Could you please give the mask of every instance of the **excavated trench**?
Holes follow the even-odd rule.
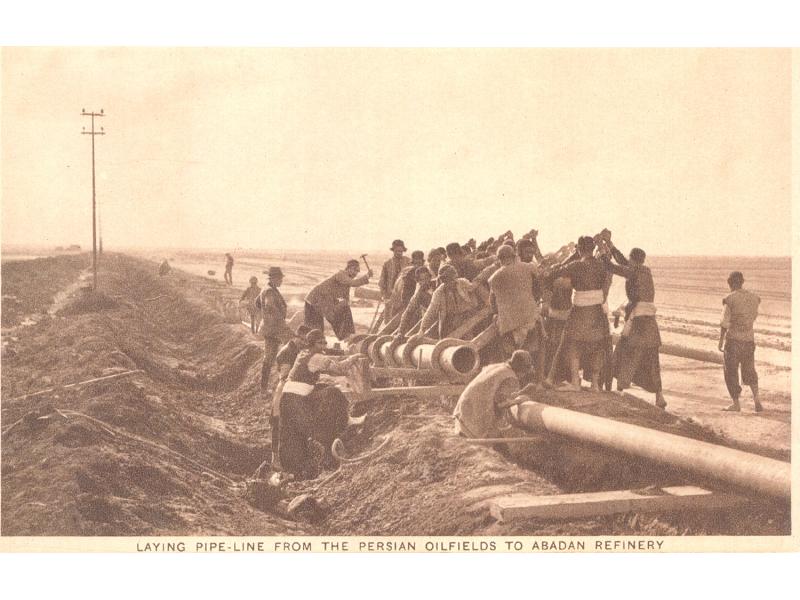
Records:
[[[389,438],[385,446],[368,460],[325,472],[316,480],[290,483],[289,494],[311,493],[324,509],[325,518],[315,525],[290,523],[275,514],[254,509],[241,496],[241,483],[271,456],[268,408],[258,392],[261,347],[242,327],[231,325],[201,299],[189,298],[195,278],[158,279],[148,263],[113,254],[105,263],[104,282],[115,304],[39,323],[19,343],[14,358],[3,363],[2,529],[6,535],[125,535],[206,534],[249,535],[324,534],[352,535],[611,534],[788,534],[789,508],[767,503],[726,513],[664,514],[631,520],[631,515],[572,521],[495,523],[486,504],[498,495],[519,492],[541,495],[695,483],[713,488],[718,485],[629,456],[552,436],[539,436],[536,443],[485,447],[454,436],[451,415],[455,397],[423,400],[400,396],[355,403],[352,415],[368,414],[363,427],[344,436],[348,454],[368,452]],[[581,393],[538,400],[563,404],[566,397],[573,409],[709,441],[724,442],[708,431],[632,397]],[[109,370],[140,369],[140,374],[23,400],[13,399],[37,389],[101,376]],[[473,351],[451,357],[458,369],[472,370]],[[9,433],[6,424],[23,420]]]

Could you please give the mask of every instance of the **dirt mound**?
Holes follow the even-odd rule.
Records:
[[[118,306],[117,302],[100,291],[95,291],[88,289],[81,291],[83,292],[56,313],[60,316],[78,315],[80,314],[98,312],[104,310],[112,309]]]
[[[14,356],[3,364],[2,533],[12,535],[112,535],[216,533],[223,534],[278,534],[299,531],[296,525],[253,509],[242,499],[242,482],[270,453],[263,403],[256,404],[251,386],[259,367],[260,351],[246,331],[228,325],[178,278],[165,281],[147,263],[109,254],[103,262],[102,295],[114,301],[96,312],[96,297],[87,303],[80,295],[59,316],[32,324],[16,342]],[[132,370],[140,373],[67,389],[59,386]],[[227,403],[237,416],[233,423],[218,418]],[[52,388],[54,392],[26,397],[22,395]]]
[[[20,324],[25,316],[37,313],[46,313],[48,308],[52,305],[54,297],[59,290],[76,280],[80,272],[89,266],[88,255],[61,256],[19,261],[2,262],[2,316],[2,327],[9,327]]]

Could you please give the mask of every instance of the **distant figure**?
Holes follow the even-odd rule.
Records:
[[[225,281],[228,285],[232,285],[233,281],[232,280],[232,271],[234,260],[230,253],[226,253],[226,262],[224,276]]]
[[[243,303],[250,317],[251,332],[255,334],[258,330],[258,311],[256,303],[261,291],[258,285],[258,279],[254,276],[249,279],[250,285],[243,293],[240,299],[240,303]]]
[[[330,323],[338,339],[343,340],[355,332],[352,314],[349,304],[350,287],[364,286],[373,275],[371,268],[365,275],[359,276],[360,266],[358,261],[351,259],[347,263],[345,268],[317,285],[309,291],[305,299],[304,317],[305,325],[312,329],[324,330],[324,319]]]
[[[167,259],[164,259],[160,265],[159,268],[159,276],[163,277],[165,276],[170,272],[171,268]]]
[[[263,393],[268,390],[269,378],[276,355],[281,344],[291,337],[292,333],[285,321],[287,312],[287,305],[279,290],[283,280],[282,270],[278,267],[270,267],[268,271],[268,283],[261,292],[259,296],[262,315],[262,332],[265,343],[265,352],[262,365],[260,386]]]
[[[744,278],[741,272],[733,271],[727,280],[731,293],[723,299],[724,310],[718,347],[724,354],[724,374],[726,385],[733,402],[725,411],[741,411],[739,399],[742,389],[738,379],[740,369],[742,384],[749,386],[752,390],[755,412],[761,412],[763,408],[759,400],[758,379],[754,361],[755,346],[753,324],[757,317],[760,298],[755,294],[743,289]]]

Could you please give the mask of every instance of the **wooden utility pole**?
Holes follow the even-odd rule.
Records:
[[[86,131],[85,126],[81,134],[91,135],[92,149],[92,224],[93,246],[93,290],[97,290],[97,236],[96,205],[95,163],[95,135],[105,135],[103,128],[101,126],[99,131],[95,131],[95,117],[104,117],[104,112],[102,108],[99,113],[91,112],[87,112],[83,108],[81,116],[91,116],[91,131]]]

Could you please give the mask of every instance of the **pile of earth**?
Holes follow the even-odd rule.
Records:
[[[20,324],[27,315],[46,313],[56,293],[75,280],[80,272],[89,266],[89,256],[84,255],[67,255],[55,257],[2,262],[2,328],[11,327]]]
[[[226,322],[219,299],[242,293],[223,284],[173,269],[167,277],[157,276],[158,263],[106,253],[100,267],[101,292],[109,301],[96,302],[79,289],[65,307],[29,326],[13,328],[12,352],[2,362],[2,534],[7,535],[351,535],[586,534],[781,533],[788,529],[788,514],[766,509],[695,515],[623,516],[552,523],[495,523],[486,509],[490,498],[513,491],[545,494],[616,487],[631,482],[664,485],[663,473],[642,471],[639,480],[602,467],[619,460],[596,449],[585,449],[557,462],[541,448],[533,457],[472,443],[454,436],[450,415],[455,398],[424,401],[400,396],[353,405],[354,414],[368,413],[362,430],[349,432],[345,439],[348,455],[367,452],[391,437],[384,447],[361,463],[346,463],[314,480],[289,484],[290,495],[309,493],[320,503],[326,518],[315,524],[295,522],[252,507],[243,496],[243,483],[271,453],[267,402],[259,392],[261,341],[242,325]],[[632,419],[686,435],[711,436],[706,431],[623,397],[605,395],[594,410],[612,410],[611,418]],[[57,291],[50,283],[30,277],[28,295],[46,299],[45,310]],[[79,274],[66,263],[49,262],[65,286]],[[597,400],[587,393],[579,395],[586,411]],[[63,385],[111,376],[116,376],[73,388]],[[43,268],[31,260],[28,269]]]

